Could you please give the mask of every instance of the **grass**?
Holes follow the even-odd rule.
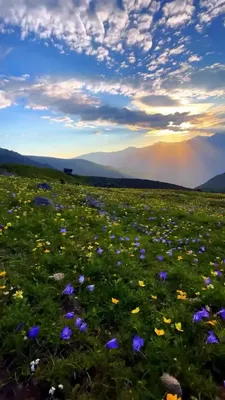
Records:
[[[0,398],[4,399],[9,386],[17,399],[33,399],[126,400],[162,400],[167,393],[160,382],[160,377],[165,371],[178,379],[183,389],[183,399],[214,400],[225,378],[224,366],[225,358],[225,322],[216,313],[225,306],[224,267],[225,217],[225,196],[221,195],[189,192],[119,189],[102,189],[85,186],[61,185],[52,177],[53,193],[37,191],[34,186],[41,181],[36,178],[0,177],[0,222],[5,228],[0,231],[0,308]],[[32,200],[38,194],[50,197],[59,209],[34,207]],[[106,214],[81,203],[86,194],[104,201]],[[210,307],[210,318],[193,324],[193,314],[205,306]],[[137,334],[146,341],[139,353],[132,350],[132,339]],[[87,332],[82,332],[74,326],[77,316],[87,321]],[[71,340],[61,340],[60,335],[66,325],[72,329]],[[28,330],[36,325],[41,329],[36,339],[27,338]],[[209,330],[213,331],[219,340],[218,344],[206,344]],[[120,348],[110,350],[104,345],[113,338],[117,338]],[[72,296],[61,294],[69,282],[76,290]],[[41,359],[33,374],[31,371],[30,362]],[[163,282],[158,275],[161,270],[167,272],[167,280]],[[58,272],[66,276],[58,281],[51,277]],[[74,319],[66,319],[64,315],[74,310]],[[185,292],[183,300],[177,298],[178,290]],[[163,336],[157,336],[155,328],[165,331]],[[211,277],[211,285],[206,285],[204,277]],[[183,332],[177,330],[174,324],[180,322]],[[78,280],[81,274],[86,278],[81,285]],[[53,397],[49,391],[53,385],[56,389]],[[95,285],[92,292],[88,291],[87,285]],[[222,276],[216,276],[214,271],[222,271]],[[135,314],[130,312],[138,307],[140,311]],[[165,323],[163,317],[171,320],[170,324]],[[118,304],[112,303],[112,298],[119,300]],[[66,228],[66,234],[61,233],[61,228]],[[140,286],[139,281],[143,281],[145,286]],[[163,260],[159,261],[157,256],[162,256]],[[64,389],[57,388],[60,383]],[[99,247],[104,251],[99,254]]]

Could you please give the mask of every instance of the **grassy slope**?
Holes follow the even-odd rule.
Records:
[[[1,307],[0,324],[0,361],[4,374],[0,374],[0,393],[4,399],[4,383],[11,379],[10,386],[15,378],[20,382],[29,382],[29,388],[36,381],[33,399],[46,399],[51,386],[64,385],[64,390],[56,389],[55,399],[104,400],[161,400],[165,393],[160,384],[160,377],[163,372],[169,372],[178,378],[184,390],[184,400],[189,399],[192,394],[198,400],[214,400],[217,388],[222,385],[224,377],[225,347],[225,323],[214,314],[224,306],[224,200],[225,196],[187,192],[115,189],[99,189],[53,183],[53,192],[59,195],[51,199],[65,207],[60,212],[49,209],[33,207],[31,201],[37,193],[33,186],[41,179],[0,177],[0,202],[4,203],[0,210],[0,224],[9,225],[0,238],[0,270],[6,271],[6,277],[1,277],[0,302]],[[86,193],[99,197],[105,202],[108,215],[101,215],[95,210],[82,205],[81,201]],[[192,324],[193,313],[206,305],[211,307],[210,320],[216,320],[216,326],[211,326],[203,322]],[[74,326],[74,320],[64,319],[64,313],[73,310],[88,323],[88,331],[82,334]],[[145,345],[140,354],[134,354],[132,350],[132,338],[136,333],[145,339]],[[39,325],[40,331],[37,341],[23,338],[32,325]],[[73,332],[70,341],[60,340],[60,332],[64,326],[70,326]],[[206,344],[207,331],[212,329],[220,340],[220,344]],[[75,295],[64,299],[61,293],[69,281],[75,288]],[[105,343],[115,337],[119,340],[119,350],[109,350],[105,349]],[[40,363],[33,376],[30,372],[30,362],[40,357]],[[168,279],[163,283],[157,279],[158,271],[167,271]],[[55,281],[49,277],[58,272],[65,273],[63,281]],[[177,289],[187,292],[187,300],[177,300]],[[211,277],[213,286],[207,289],[202,276]],[[14,299],[15,290],[23,290],[23,299]],[[154,328],[164,329],[166,335],[160,337],[155,334]],[[220,278],[212,275],[210,271],[220,269],[223,274]],[[184,332],[177,332],[174,322],[181,322]],[[87,284],[95,284],[95,290],[91,294],[87,289]],[[14,330],[23,320],[24,326],[17,334]],[[85,276],[84,285],[78,283],[79,274]],[[140,260],[140,249],[145,249],[145,258]],[[171,324],[164,324],[163,316],[172,320]],[[68,230],[64,237],[59,231],[64,227]],[[138,306],[141,312],[134,314],[130,312]],[[200,246],[206,246],[206,252],[199,253]],[[104,252],[99,256],[96,250],[100,246]],[[120,300],[118,304],[112,304],[112,297]],[[144,280],[145,287],[139,287],[139,280]],[[167,254],[170,248],[175,248],[172,255]],[[163,261],[158,261],[158,255],[163,255]],[[28,394],[24,393],[23,400],[29,399]],[[161,238],[172,243],[163,243]],[[219,228],[218,221],[223,222]]]

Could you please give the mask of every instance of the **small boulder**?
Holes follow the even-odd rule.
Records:
[[[52,190],[51,186],[47,183],[40,183],[37,185],[37,189],[50,190]]]
[[[83,202],[87,204],[90,207],[100,209],[104,207],[104,203],[90,196],[86,196],[83,200]]]
[[[34,205],[39,206],[47,206],[49,205],[54,207],[54,202],[53,204],[52,200],[49,199],[44,197],[38,196],[34,198]]]

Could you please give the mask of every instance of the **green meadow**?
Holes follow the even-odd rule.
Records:
[[[213,400],[220,398],[225,376],[225,195],[206,193],[153,190],[117,189],[105,189],[73,184],[72,179],[62,186],[55,176],[46,177],[52,187],[51,191],[36,190],[36,186],[45,176],[39,178],[19,177],[0,177],[0,398],[32,399],[127,400],[162,400],[171,392],[161,382],[160,378],[165,372],[179,380],[183,393],[182,399]],[[56,207],[33,205],[34,196],[44,196],[50,198]],[[82,200],[88,195],[105,203],[101,209],[91,207]]]

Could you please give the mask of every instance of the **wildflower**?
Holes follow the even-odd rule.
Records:
[[[178,256],[178,261],[182,260],[184,258],[182,256]]]
[[[78,280],[81,285],[84,281],[85,279],[85,278],[82,274],[81,277],[80,275]]]
[[[163,317],[163,321],[167,324],[170,324],[171,323],[171,319],[167,319],[166,317]]]
[[[66,235],[66,231],[67,232],[66,228],[62,228],[60,231],[61,234],[62,232],[62,235]]]
[[[141,347],[145,346],[144,345],[144,339],[140,337],[137,335],[135,335],[133,339],[133,350],[136,351],[140,351]]]
[[[65,340],[69,340],[72,334],[72,331],[68,326],[64,328],[63,329],[60,336],[61,338],[61,339]]]
[[[193,322],[198,322],[202,320],[204,318],[209,318],[209,312],[205,310],[207,309],[203,308],[201,308],[203,309],[199,311],[194,314],[193,318]]]
[[[1,271],[0,273],[0,277],[5,277],[6,275],[6,271]]]
[[[34,326],[31,328],[30,329],[27,336],[29,337],[27,338],[34,339],[35,339],[39,333],[40,332],[40,328],[38,326]]]
[[[216,314],[219,315],[224,321],[225,319],[225,309],[223,308]]]
[[[162,256],[158,256],[158,260],[161,261],[163,261],[163,257]]]
[[[166,400],[181,400],[180,396],[179,399],[177,395],[178,394],[172,395],[174,394],[167,394]]]
[[[50,250],[49,249],[45,249],[44,253],[50,253]]]
[[[117,264],[117,266],[120,266],[121,265],[121,261],[118,261]]]
[[[64,388],[62,384],[59,384],[58,387],[59,389],[63,390],[63,388]]]
[[[217,322],[216,320],[212,320],[205,322],[210,325],[214,326],[218,323]]]
[[[118,349],[119,346],[118,341],[116,338],[114,338],[112,339],[106,343],[106,347],[109,349]]]
[[[94,291],[95,285],[88,285],[87,288],[90,292],[93,292]]]
[[[84,319],[79,318],[77,318],[75,324],[76,328],[80,328],[81,324],[82,326],[83,320]]]
[[[136,314],[140,312],[140,308],[138,307],[137,307],[131,311],[132,314]]]
[[[112,303],[114,304],[118,304],[119,302],[119,300],[115,298],[112,298]]]
[[[51,395],[54,395],[54,393],[56,389],[56,388],[52,386],[49,391],[50,396]]]
[[[1,289],[5,289],[7,287],[5,285],[1,285],[0,288]]]
[[[103,251],[104,250],[99,247],[97,250],[98,255],[99,254],[102,254]]]
[[[184,332],[181,327],[181,323],[179,322],[177,323],[175,323],[176,330],[180,332]]]
[[[141,287],[145,287],[144,281],[139,281],[139,286]]]
[[[160,279],[162,279],[164,282],[167,278],[167,272],[162,271],[158,273],[160,274],[159,275]]]
[[[157,299],[157,296],[151,295],[151,298],[155,300]]]
[[[68,295],[66,294],[71,295],[74,293],[74,289],[69,282],[63,292],[64,295]]]
[[[161,329],[154,328],[156,329],[154,330],[157,335],[157,336],[161,336],[165,335],[165,333],[163,329],[159,330]]]
[[[66,317],[64,318],[70,319],[74,318],[74,312],[69,312],[63,316]]]
[[[205,280],[205,284],[208,285],[212,284],[211,283],[211,280],[208,276]]]
[[[52,278],[57,281],[62,280],[65,276],[65,274],[63,273],[56,273],[52,276],[49,276]]]
[[[208,331],[209,336],[208,337],[206,343],[209,344],[217,343],[218,345],[219,341],[218,340],[212,331]]]
[[[21,290],[17,291],[16,291],[15,295],[14,293],[13,296],[14,298],[19,299],[23,299],[23,291]]]
[[[80,332],[85,332],[87,329],[87,324],[88,323],[84,322],[80,325]]]

